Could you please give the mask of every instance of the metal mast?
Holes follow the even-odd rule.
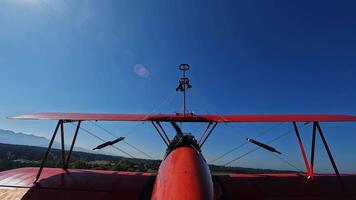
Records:
[[[189,70],[189,65],[187,64],[182,64],[179,66],[179,70],[183,71],[183,78],[182,76],[179,80],[179,84],[176,89],[176,91],[179,91],[183,92],[183,114],[186,115],[186,89],[188,89],[192,87],[189,82],[189,78],[186,77],[186,71]]]

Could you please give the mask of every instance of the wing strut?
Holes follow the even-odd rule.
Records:
[[[71,143],[70,151],[68,152],[66,164],[64,168],[64,169],[68,169],[68,167],[70,159],[74,146],[74,145],[76,141],[77,135],[79,131],[81,123],[81,121],[78,121],[77,127],[76,128],[75,133],[73,137],[72,144]]]
[[[70,120],[59,120],[53,134],[49,144],[47,148],[46,152],[42,160],[41,165],[36,176],[36,178],[34,182],[34,184],[37,183],[37,182],[40,177],[43,170],[43,168],[46,162],[56,136],[59,128],[61,129],[61,152],[62,164],[62,168],[63,170],[67,170],[69,163],[70,157],[72,153],[77,136],[78,132],[80,127],[81,121],[78,121],[78,122],[69,152],[66,158],[65,153],[64,134],[64,123],[70,122],[74,122]]]
[[[163,128],[160,124],[159,122],[156,122],[160,127],[163,131],[163,134],[161,132],[158,128],[154,121],[150,122],[152,123],[156,130],[158,134],[159,134],[163,141],[167,146],[168,147],[170,142],[168,137],[166,133],[164,132]],[[165,137],[163,136],[164,133]]]
[[[215,122],[214,124],[209,131],[207,135],[203,140],[203,138],[199,139],[203,141],[200,143],[199,141],[199,147],[201,148],[204,144],[215,128],[218,123],[219,122]],[[209,130],[210,123],[207,128],[205,132],[207,131],[208,128]],[[205,134],[204,132],[203,134]]]
[[[300,136],[298,128],[295,121],[294,123],[293,121],[293,125],[295,132],[295,133],[297,137],[298,142],[303,158],[306,168],[308,175],[308,177],[311,177],[312,176],[311,171],[311,169],[307,158],[303,144]]]
[[[341,180],[341,177],[338,170],[335,162],[332,155],[330,150],[323,133],[321,128],[319,122],[314,122],[314,124],[316,127],[318,131],[323,143],[326,150],[329,158],[330,160],[336,175],[337,175],[338,180]]]
[[[296,122],[293,122],[293,124],[298,141],[302,154],[306,167],[308,174],[308,178],[313,178],[314,174],[314,157],[315,151],[316,135],[316,131],[318,131],[322,141],[325,149],[328,155],[328,156],[338,180],[342,189],[344,188],[343,185],[339,172],[334,159],[332,155],[331,151],[328,145],[322,130],[318,121],[314,121],[313,124],[312,141],[311,146],[310,165],[307,159],[305,151],[302,142],[298,129],[296,125]]]
[[[166,133],[164,129],[159,121],[156,121],[157,124],[160,128],[166,139],[169,145],[170,141],[171,142]]]
[[[311,174],[313,177],[314,169],[314,157],[315,151],[316,135],[316,124],[317,123],[313,122],[312,140],[311,149],[310,164],[310,168]]]
[[[45,163],[47,159],[48,155],[50,151],[55,138],[58,131],[60,124],[61,126],[62,120],[59,120],[56,127],[52,137],[51,139],[48,147],[44,157],[43,158],[41,165],[38,172],[36,176],[36,178],[34,182],[35,183],[37,182],[41,174]]]
[[[212,124],[213,123],[209,122],[206,128],[200,137],[198,141],[198,143],[201,143],[202,140],[209,129]]]

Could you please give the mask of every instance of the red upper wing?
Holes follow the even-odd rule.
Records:
[[[39,119],[62,120],[80,120],[117,121],[155,121],[178,122],[293,122],[291,121],[300,122],[308,122],[312,121],[327,122],[354,121],[356,121],[356,116],[350,115],[321,114],[277,114],[243,115],[193,115],[191,114],[187,115],[177,114],[110,114],[88,113],[37,113],[35,114],[21,115],[9,117],[11,119]]]

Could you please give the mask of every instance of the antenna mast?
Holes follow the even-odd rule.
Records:
[[[190,85],[189,80],[190,79],[186,77],[186,71],[189,70],[189,65],[187,64],[182,64],[179,66],[179,70],[183,71],[183,78],[182,76],[179,80],[179,84],[176,89],[176,91],[179,91],[183,92],[183,114],[186,115],[186,89],[188,89],[192,88],[192,85]]]

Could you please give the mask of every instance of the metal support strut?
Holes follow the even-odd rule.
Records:
[[[219,122],[215,122],[211,129],[210,130],[207,135],[200,144],[199,147],[201,148],[204,144],[208,138],[215,128],[218,123]]]
[[[48,155],[50,151],[55,138],[58,131],[59,127],[63,122],[62,120],[59,120],[56,127],[52,137],[51,139],[48,147],[44,157],[43,158],[41,165],[38,172],[36,176],[36,178],[34,182],[35,183],[37,182],[42,172],[45,162],[47,161]]]
[[[313,126],[312,139],[311,148],[310,165],[309,165],[302,142],[300,136],[298,129],[295,122],[293,122],[294,127],[296,135],[297,135],[298,142],[302,153],[305,164],[308,171],[308,177],[313,177],[314,175],[314,163],[315,153],[316,133],[317,129],[321,138],[326,151],[335,173],[342,187],[343,187],[343,185],[341,181],[341,177],[338,170],[335,162],[325,138],[321,128],[319,122],[315,121],[314,123],[313,121]]]
[[[166,139],[165,139],[160,131],[154,122],[153,121],[151,122],[155,128],[157,132],[160,136],[166,145],[169,146],[168,140],[167,142]]]
[[[311,172],[310,176],[313,177],[314,173],[314,157],[315,151],[316,135],[316,122],[313,122],[313,126],[312,139],[311,150],[310,165],[310,172]]]
[[[78,122],[73,138],[71,146],[67,156],[66,165],[64,167],[65,170],[69,169],[68,168],[69,163],[70,159],[74,146],[75,143],[77,138],[77,135],[79,131],[81,123],[81,121],[78,121]]]
[[[183,71],[183,77],[180,78],[178,88],[177,86],[176,91],[179,91],[183,92],[183,115],[185,116],[187,112],[186,111],[186,89],[188,89],[192,87],[192,86],[189,81],[189,78],[186,77],[186,71],[189,70],[189,65],[187,64],[181,64],[179,67],[180,70]]]
[[[306,155],[302,141],[299,133],[298,128],[295,121],[294,123],[293,121],[293,124],[296,136],[297,136],[298,142],[303,158],[306,168],[308,176],[311,176],[311,169]]]
[[[62,164],[62,168],[65,169],[66,161],[65,156],[65,152],[64,137],[64,127],[63,120],[60,126],[61,128],[61,154]]]
[[[204,137],[206,133],[209,129],[212,124],[212,122],[209,122],[208,125],[202,134],[198,141],[198,143],[202,143],[201,142]]]
[[[332,155],[330,150],[323,133],[321,128],[318,122],[315,122],[317,128],[320,136],[321,138],[328,155],[328,156],[330,160],[336,175],[337,175],[337,177],[340,181],[340,177],[341,178],[335,162]]]
[[[78,121],[78,124],[74,134],[71,146],[67,156],[67,158],[65,154],[64,134],[64,124],[67,121],[59,120],[56,127],[51,139],[48,147],[41,163],[41,165],[36,176],[34,183],[38,183],[37,182],[40,177],[44,167],[45,162],[46,162],[51,149],[56,136],[59,128],[61,129],[61,150],[62,168],[65,170],[69,169],[68,168],[69,162],[76,140],[78,132],[80,127],[81,121]]]
[[[171,142],[163,128],[159,121],[156,121],[157,126],[158,125],[166,139],[169,145],[170,142],[171,144]]]

